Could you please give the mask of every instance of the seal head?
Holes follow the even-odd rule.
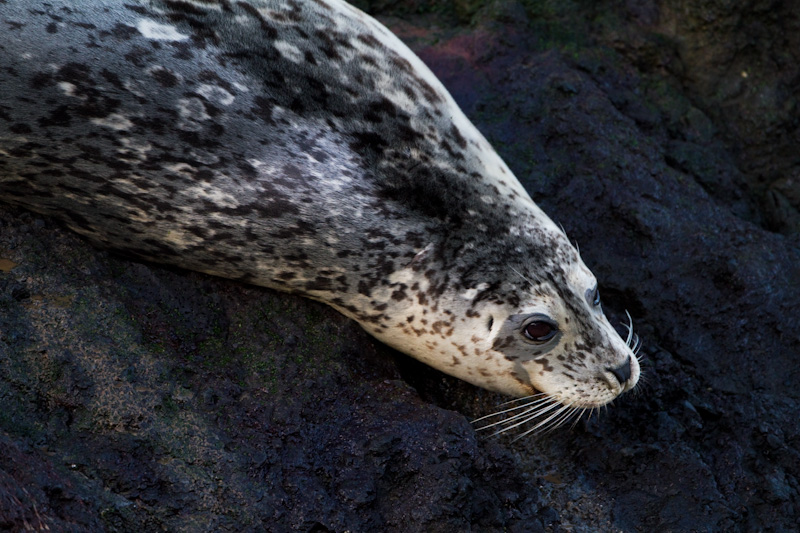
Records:
[[[553,224],[537,221],[534,226],[510,226],[505,235],[494,235],[484,243],[466,242],[433,244],[418,254],[406,270],[395,274],[394,281],[410,288],[410,294],[394,303],[391,318],[366,328],[390,345],[397,346],[430,365],[482,387],[519,397],[543,393],[556,402],[576,408],[593,408],[608,403],[620,394],[634,388],[641,371],[635,353],[638,341],[631,330],[626,342],[611,326],[602,311],[597,282],[563,232]]]

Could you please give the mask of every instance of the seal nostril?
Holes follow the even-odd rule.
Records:
[[[607,370],[613,374],[621,385],[630,379],[631,375],[631,359],[629,355],[626,361],[623,365],[616,368],[607,368]]]

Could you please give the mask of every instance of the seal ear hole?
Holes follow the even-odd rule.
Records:
[[[492,317],[490,314],[487,325],[489,331],[491,331],[494,323],[493,315]]]

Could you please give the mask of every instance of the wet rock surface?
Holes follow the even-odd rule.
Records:
[[[0,529],[49,528],[54,531],[606,531],[793,531],[799,521],[798,478],[800,474],[800,238],[797,233],[798,112],[796,105],[800,9],[776,2],[643,1],[579,4],[538,2],[374,3],[368,5],[426,61],[544,209],[578,242],[584,259],[600,280],[607,314],[618,323],[629,310],[644,341],[641,388],[574,427],[534,439],[492,439],[476,433],[467,420],[490,411],[503,399],[442,375],[380,345],[335,311],[309,301],[201,275],[132,262],[92,248],[53,222],[18,210],[0,209]]]

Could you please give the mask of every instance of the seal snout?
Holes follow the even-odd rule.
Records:
[[[624,390],[626,382],[631,378],[632,371],[631,366],[631,356],[629,355],[626,360],[625,363],[618,367],[614,368],[607,367],[606,370],[612,374],[617,380]]]

